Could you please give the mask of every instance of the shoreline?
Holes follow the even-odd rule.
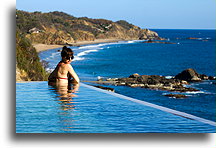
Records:
[[[75,43],[72,43],[65,46],[75,46],[88,45],[93,44],[104,43],[108,43],[121,41],[125,41],[127,40],[119,39],[97,39],[93,41],[79,41]],[[38,52],[46,51],[46,50],[58,48],[61,48],[66,45],[59,45],[55,44],[47,45],[49,44],[44,44],[38,43],[40,44],[33,44],[33,46],[36,50]]]

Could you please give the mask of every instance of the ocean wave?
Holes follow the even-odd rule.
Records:
[[[80,61],[85,59],[85,58],[81,56],[84,56],[91,52],[96,52],[100,49],[104,49],[102,48],[98,48],[99,49],[84,50],[86,51],[81,52],[74,56],[74,60],[72,61]]]
[[[59,53],[61,52],[55,52],[51,54],[52,55],[47,58],[51,59],[54,59],[61,54]]]
[[[78,49],[87,49],[98,48],[104,45],[98,44],[96,45],[88,45],[79,47]]]
[[[135,43],[135,41],[131,40],[133,41],[127,41],[127,43]]]
[[[200,91],[189,91],[184,93],[188,94],[206,94],[208,92]]]
[[[123,41],[118,43],[124,44],[128,44],[129,42],[129,44],[134,43],[143,42],[145,40],[131,40],[127,41]]]
[[[55,59],[60,56],[60,52],[53,52],[55,53],[50,53],[52,54],[48,57],[44,59],[47,61],[49,61]]]
[[[74,61],[80,61],[85,59],[86,58],[82,57],[75,56],[73,60]]]
[[[93,50],[88,50],[81,52],[77,54],[78,57],[83,56],[91,52],[97,52],[99,50],[95,49],[91,49]]]
[[[55,69],[53,68],[46,68],[45,71],[49,73],[50,73]]]

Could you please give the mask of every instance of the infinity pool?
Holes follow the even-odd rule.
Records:
[[[103,90],[84,84],[81,85],[77,93],[65,96],[59,94],[58,90],[52,86],[48,86],[47,82],[43,81],[44,82],[34,82],[16,83],[16,133],[141,133],[212,133],[216,132],[215,123],[207,120],[198,118],[193,120],[188,117],[181,117],[184,115],[175,115],[176,113],[170,113],[165,110],[152,106],[147,103],[138,101],[135,99],[124,96]]]

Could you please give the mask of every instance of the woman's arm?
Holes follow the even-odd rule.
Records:
[[[68,64],[68,71],[71,77],[73,77],[75,84],[79,84],[80,82],[79,78],[74,70],[70,64]]]

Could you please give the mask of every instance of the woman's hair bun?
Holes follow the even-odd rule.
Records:
[[[62,49],[61,53],[61,57],[64,57],[73,55],[73,53],[72,49],[71,49],[66,46],[65,45]]]
[[[67,46],[63,46],[62,50],[66,50],[67,48]]]

